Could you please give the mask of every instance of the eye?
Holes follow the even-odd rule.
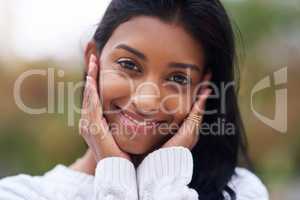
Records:
[[[131,60],[126,58],[121,58],[123,59],[119,59],[117,62],[121,67],[129,70],[134,70],[138,72],[142,72],[141,71],[137,65]]]
[[[186,76],[179,74],[178,75],[174,75],[169,78],[170,81],[174,81],[181,84],[182,85],[192,84],[190,83],[192,82],[191,79],[186,77]]]

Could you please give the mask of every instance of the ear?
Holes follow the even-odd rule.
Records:
[[[97,49],[96,44],[94,40],[90,40],[92,41],[89,41],[85,48],[84,55],[85,68],[85,72],[88,72],[89,63],[90,57],[92,54],[97,57],[97,62],[98,60]],[[98,61],[97,64],[99,64]]]

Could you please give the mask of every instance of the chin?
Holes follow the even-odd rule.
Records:
[[[148,151],[149,153],[149,150],[141,147],[139,148],[126,145],[127,146],[120,146],[121,150],[129,154],[138,155],[142,155],[147,153]]]
[[[125,152],[130,154],[139,155],[145,154],[152,151],[154,149],[155,145],[155,144],[147,142],[148,143],[142,142],[147,140],[140,141],[135,139],[131,139],[126,137],[115,137],[115,139],[120,149]]]

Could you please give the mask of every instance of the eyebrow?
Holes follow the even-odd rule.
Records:
[[[197,65],[184,63],[180,63],[174,62],[175,63],[171,63],[170,62],[169,67],[174,68],[189,69],[195,70],[201,72],[202,70]]]
[[[130,52],[131,53],[135,55],[139,58],[146,61],[148,60],[144,53],[143,53],[136,49],[132,47],[128,46],[124,44],[121,44],[116,47],[118,49],[123,49]]]
[[[122,49],[127,51],[133,54],[142,60],[147,61],[148,59],[146,55],[140,51],[134,48],[124,44],[121,44],[117,46],[116,49]],[[177,62],[173,62],[168,65],[171,68],[191,69],[194,70],[201,72],[202,70],[197,65],[193,64],[181,63]]]

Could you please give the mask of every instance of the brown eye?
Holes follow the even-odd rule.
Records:
[[[132,61],[129,59],[121,59],[116,62],[121,66],[121,67],[129,70],[133,70],[138,72],[142,72],[141,71],[137,65]]]
[[[178,74],[180,75],[175,75],[171,76],[169,80],[172,81],[174,81],[182,85],[186,85],[191,83],[191,80],[183,75],[182,75]]]

